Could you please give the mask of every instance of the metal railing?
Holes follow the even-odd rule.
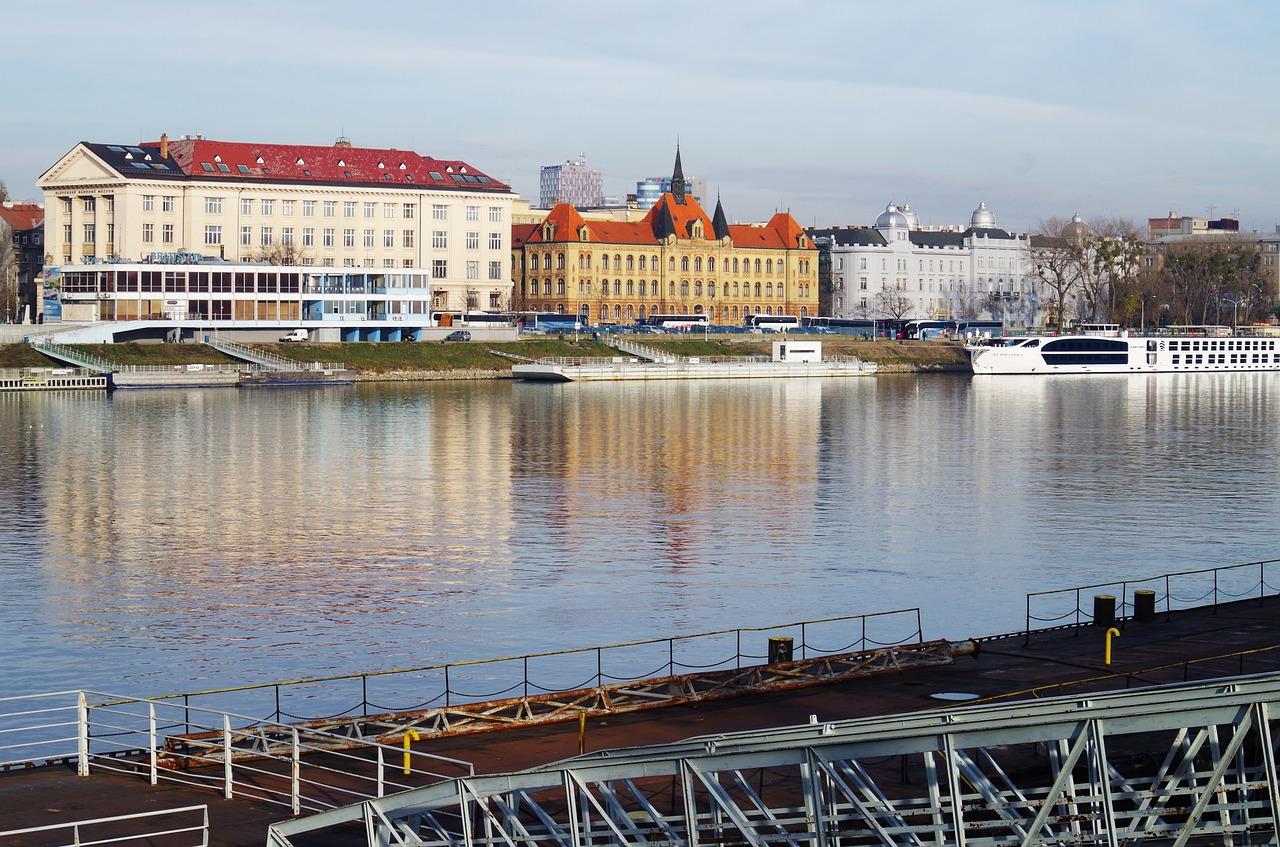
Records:
[[[1261,601],[1280,590],[1280,582],[1273,582],[1280,560],[1266,560],[1250,563],[1169,573],[1145,578],[1116,580],[1069,588],[1029,593],[1026,599],[1025,639],[1028,644],[1033,632],[1075,627],[1094,623],[1094,609],[1085,605],[1099,592],[1115,597],[1115,619],[1121,627],[1134,614],[1134,592],[1141,590],[1155,591],[1155,609],[1167,615],[1174,610],[1208,606],[1216,609],[1219,604],[1255,597]]]
[[[260,350],[251,346],[220,338],[216,333],[206,343],[215,349],[244,360],[280,371],[301,371],[306,367],[303,363]]]
[[[769,637],[793,637],[795,659],[837,655],[924,641],[920,610],[915,608],[758,627],[740,628],[601,646],[383,671],[312,678],[169,695],[153,699],[190,705],[218,704],[241,712],[250,711],[269,721],[305,721],[351,715],[398,713],[513,697],[526,697],[697,672],[731,669],[767,663]]]
[[[14,838],[14,843],[31,844],[31,836],[65,832],[63,841],[51,842],[42,837],[39,841],[47,847],[96,847],[100,845],[126,845],[135,844],[141,847],[186,847],[209,847],[209,821],[207,805],[198,805],[26,828],[0,832],[0,846]],[[119,825],[143,821],[155,828],[120,834],[129,827]]]
[[[77,365],[99,373],[109,373],[118,370],[118,365],[108,360],[78,349],[74,346],[61,344],[44,337],[33,337],[28,340],[30,345],[37,350],[51,357]]]
[[[240,797],[285,806],[295,814],[329,808],[475,772],[469,762],[363,739],[355,750],[351,739],[318,729],[287,725],[185,704],[82,691],[0,699],[0,735],[14,740],[0,746],[3,769],[60,762],[75,763],[80,776],[102,771],[145,776],[153,786],[161,781],[217,790],[226,798]]]

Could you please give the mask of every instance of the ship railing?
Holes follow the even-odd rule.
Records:
[[[0,831],[0,843],[6,843],[6,839],[21,839],[21,843],[38,843],[54,847],[103,847],[109,845],[148,847],[159,844],[169,847],[209,847],[209,818],[207,805],[195,805],[101,818],[91,819],[12,830]]]
[[[0,768],[6,770],[48,764],[74,765],[81,777],[101,772],[146,776],[153,786],[163,782],[216,790],[225,798],[242,798],[284,806],[296,814],[327,809],[439,781],[475,775],[472,763],[412,749],[413,733],[391,745],[376,737],[356,739],[315,728],[284,724],[184,703],[84,691],[0,698]]]
[[[656,364],[676,364],[680,365],[697,364],[747,364],[771,361],[768,356],[724,356],[682,357],[676,362],[659,362],[635,356],[623,356],[611,357],[542,357],[537,359],[535,363],[565,366],[610,366],[620,364],[629,364],[642,363],[651,365]]]
[[[1264,560],[1249,563],[1167,573],[1150,577],[1128,578],[1067,588],[1035,592],[1027,594],[1024,639],[1029,644],[1034,632],[1114,622],[1120,628],[1144,610],[1167,616],[1174,610],[1204,607],[1216,608],[1221,604],[1256,597],[1260,603],[1280,592],[1280,560]]]
[[[246,363],[225,363],[185,364],[149,364],[119,365],[116,370],[121,373],[171,373],[175,372],[198,373],[240,373],[248,370],[259,369],[259,366],[252,366]]]
[[[338,716],[362,716],[410,713],[515,698],[535,698],[589,688],[697,673],[738,669],[769,663],[771,638],[790,639],[794,659],[811,659],[923,642],[920,609],[913,608],[758,627],[740,628],[598,646],[363,673],[310,678],[169,695],[154,699],[176,705],[233,710],[269,722],[315,722]]]

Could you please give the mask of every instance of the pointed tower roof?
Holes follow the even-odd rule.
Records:
[[[678,205],[684,205],[686,202],[686,184],[682,168],[679,144],[677,147],[674,169],[672,177],[672,181],[671,193]]]
[[[720,240],[725,238],[730,237],[730,231],[720,198],[717,195],[717,202],[713,216],[713,233],[716,240]]]

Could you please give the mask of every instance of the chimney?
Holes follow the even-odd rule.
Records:
[[[160,154],[161,158],[166,159],[169,157],[169,144],[166,132],[161,134],[160,141]]]

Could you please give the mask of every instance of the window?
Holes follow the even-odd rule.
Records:
[[[343,246],[348,248],[355,247],[355,228],[345,228],[343,231]]]
[[[294,244],[294,229],[291,227],[283,227],[281,234],[281,242],[283,245],[290,246]]]
[[[336,201],[323,201],[323,215],[326,217],[334,217],[336,214]]]
[[[479,261],[466,261],[466,278],[469,280],[474,280],[479,279]]]
[[[213,225],[206,225],[204,241],[205,245],[220,245],[222,242],[222,237],[221,226]]]
[[[61,198],[62,205],[64,214],[69,216],[72,212],[72,198]]]
[[[83,211],[86,213],[91,213],[95,212],[96,206],[95,198],[91,197],[86,197],[83,201]]]
[[[263,246],[268,246],[272,244],[274,236],[272,227],[262,227],[260,231],[260,244]]]
[[[344,201],[343,206],[343,217],[355,217],[355,207],[356,205],[354,201]]]
[[[265,215],[269,215],[273,214],[274,206],[274,200],[268,199],[264,199],[260,201],[260,206],[261,214]]]
[[[436,259],[432,263],[432,277],[436,279],[442,279],[447,277],[447,260]]]
[[[142,210],[148,212],[154,211],[154,195],[142,195]]]
[[[502,207],[489,207],[488,212],[490,222],[502,222]]]
[[[364,217],[371,218],[375,216],[376,203],[366,201],[364,204]]]
[[[240,210],[242,215],[252,215],[254,207],[254,199],[242,198],[240,202]]]
[[[220,214],[222,210],[222,198],[218,197],[205,197],[204,205],[206,214]]]
[[[240,238],[239,243],[243,246],[247,246],[252,244],[252,228],[248,226],[240,226]]]
[[[303,216],[314,216],[315,212],[315,201],[309,200],[303,200]]]
[[[162,212],[171,213],[173,212],[174,202],[174,196],[162,196]]]
[[[333,247],[335,244],[335,228],[324,228],[322,234],[322,247]]]
[[[396,203],[384,203],[383,208],[384,218],[396,218]]]
[[[404,219],[414,219],[415,217],[416,204],[408,203],[403,205],[403,215]]]
[[[93,224],[85,224],[83,228],[84,230],[84,236],[83,241],[87,244],[93,244],[96,240],[96,226]]]
[[[414,245],[414,231],[410,229],[407,229],[402,232],[403,238],[402,243],[405,248],[412,248]]]
[[[303,229],[303,247],[309,247],[314,246],[314,239],[315,229],[309,227]]]
[[[502,278],[501,270],[502,270],[500,261],[489,261],[489,274],[488,278],[491,280],[501,280]]]
[[[432,206],[432,217],[436,220],[447,220],[447,206],[445,205],[437,204]]]
[[[433,231],[432,242],[433,248],[442,249],[447,248],[447,232],[443,231]]]
[[[395,245],[395,231],[391,229],[387,229],[383,231],[383,247],[388,248],[393,248]]]
[[[153,243],[154,239],[154,224],[150,223],[144,223],[142,227],[142,239],[143,243]]]
[[[363,246],[367,248],[373,248],[375,245],[375,230],[367,227],[363,232]]]
[[[480,240],[480,236],[478,232],[466,232],[466,249],[471,250],[475,250],[479,249]]]
[[[173,244],[175,236],[175,229],[173,224],[162,224],[162,243],[167,244]]]
[[[489,249],[494,250],[498,250],[502,249],[502,234],[499,232],[491,232],[489,235]]]
[[[479,207],[477,206],[468,205],[466,208],[466,221],[479,221]]]
[[[291,200],[282,200],[282,215],[289,216],[294,216],[295,201]]]

